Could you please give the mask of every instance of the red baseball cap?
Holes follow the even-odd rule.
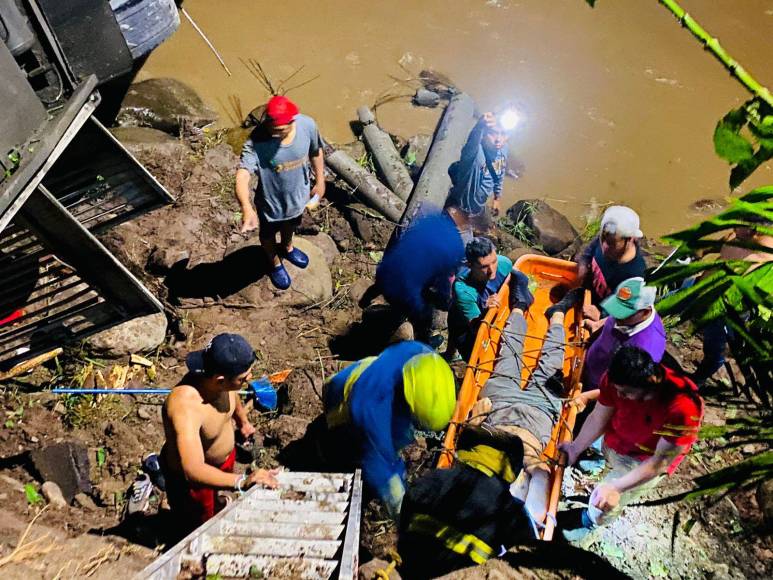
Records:
[[[267,102],[266,114],[273,125],[286,125],[291,123],[299,112],[298,106],[285,96],[274,96]]]

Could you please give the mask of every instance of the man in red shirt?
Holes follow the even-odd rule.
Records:
[[[623,506],[637,500],[647,491],[653,488],[667,475],[671,475],[684,458],[696,440],[703,415],[703,402],[694,383],[689,379],[653,361],[647,352],[632,346],[624,346],[618,350],[600,384],[600,396],[594,409],[574,441],[560,446],[566,452],[570,466],[598,438],[603,435],[606,461],[606,475],[591,494],[588,509],[582,519],[587,528],[603,524],[621,513]]]

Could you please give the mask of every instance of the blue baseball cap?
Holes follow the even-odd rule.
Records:
[[[186,365],[191,372],[209,375],[222,375],[230,377],[236,376],[247,371],[256,359],[254,350],[245,338],[238,334],[222,333],[213,338],[204,349],[189,353],[186,358]]]

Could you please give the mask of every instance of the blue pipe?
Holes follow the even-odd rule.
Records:
[[[163,395],[171,393],[171,389],[111,389],[67,388],[54,388],[51,392],[55,394],[98,394],[102,395],[107,394],[136,395],[150,394]],[[251,394],[251,391],[238,391],[242,395]]]

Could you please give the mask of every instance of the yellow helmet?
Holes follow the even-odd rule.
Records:
[[[452,417],[456,404],[456,392],[453,372],[444,359],[435,352],[415,355],[406,362],[402,369],[404,394],[407,403],[418,425],[423,428],[434,431],[439,431],[445,428]]]

